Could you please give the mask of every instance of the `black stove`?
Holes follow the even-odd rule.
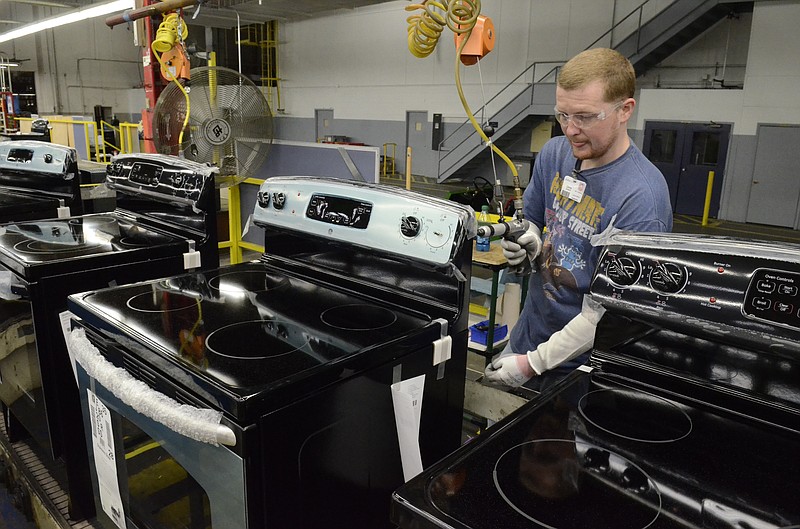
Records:
[[[83,339],[76,356],[86,425],[109,410],[116,450],[116,473],[111,481],[102,471],[107,454],[99,449],[101,434],[87,436],[93,454],[99,521],[110,528],[123,521],[130,528],[174,527],[164,520],[168,512],[180,512],[181,526],[249,528],[388,527],[389,496],[413,467],[415,449],[423,464],[431,464],[460,445],[466,362],[468,288],[475,214],[461,205],[389,187],[312,177],[276,177],[267,179],[260,189],[253,221],[265,231],[265,252],[258,261],[69,296],[71,308]],[[151,402],[189,403],[192,413],[216,414],[209,429],[227,432],[210,440],[194,420],[183,426],[151,409]],[[165,459],[188,476],[173,497],[160,492],[158,482],[147,478]],[[417,435],[411,435],[410,452],[405,452],[402,411],[395,410],[398,387],[412,385],[405,410],[416,409]],[[113,390],[126,385],[153,397],[129,399],[126,390]],[[143,447],[158,448],[158,457],[143,463]],[[118,488],[117,500],[103,493]],[[180,510],[185,501],[198,509]]]
[[[218,169],[168,156],[138,154],[117,156],[108,167],[107,185],[117,192],[117,209],[108,213],[15,222],[0,225],[0,281],[8,287],[0,290],[0,334],[6,337],[0,346],[0,393],[9,439],[15,441],[29,436],[55,459],[64,461],[72,514],[75,519],[90,516],[94,510],[77,387],[61,329],[59,314],[66,310],[67,295],[74,292],[160,277],[198,268],[214,268],[219,266],[216,230],[214,176]]]
[[[590,362],[394,492],[392,518],[401,528],[552,528],[563,529],[726,528],[800,528],[800,376],[800,247],[736,239],[656,234],[617,234],[604,249],[591,288],[592,296],[606,307]]]
[[[76,151],[71,148],[44,142],[27,140],[21,141],[0,143],[0,222],[19,221],[75,215],[83,213],[79,183]]]

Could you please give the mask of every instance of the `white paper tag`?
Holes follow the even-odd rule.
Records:
[[[561,196],[568,198],[576,202],[581,202],[586,187],[586,183],[571,176],[566,176],[563,181],[560,193]]]
[[[116,463],[116,457],[110,411],[100,399],[91,390],[87,389],[91,425],[92,445],[100,498],[102,509],[120,529],[126,529],[125,517],[120,495]]]
[[[404,478],[406,482],[423,471],[419,442],[419,436],[422,400],[424,390],[425,374],[406,380],[391,385],[392,395]]]

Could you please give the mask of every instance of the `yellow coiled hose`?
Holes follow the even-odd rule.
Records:
[[[513,163],[488,137],[484,132],[471,111],[463,93],[460,75],[461,54],[468,40],[471,32],[480,14],[481,4],[480,0],[427,0],[419,4],[413,4],[406,7],[405,11],[421,11],[407,17],[408,29],[408,43],[409,51],[416,57],[425,58],[433,52],[445,27],[458,34],[464,34],[456,54],[455,71],[456,85],[460,99],[469,120],[477,132],[498,156],[505,161],[514,177],[518,177],[518,171]]]
[[[151,45],[152,50],[161,53],[171,50],[178,42],[178,33],[180,29],[180,40],[183,41],[188,37],[188,28],[186,24],[183,24],[177,12],[172,12],[165,15],[156,32],[156,36]]]
[[[467,33],[471,31],[480,13],[480,0],[429,0],[419,4],[413,4],[406,7],[406,11],[422,10],[421,12],[408,17],[408,41],[409,49],[414,56],[421,58],[426,57],[432,53],[444,28],[447,27],[457,34]]]
[[[177,45],[182,45],[182,43],[188,36],[188,28],[176,12],[171,12],[164,15],[163,19],[156,32],[156,36],[151,44],[151,48],[164,73],[172,74],[161,58],[161,54],[169,51]],[[184,132],[188,124],[190,112],[190,99],[188,93],[183,86],[181,82],[173,75],[171,81],[175,83],[184,95],[186,106],[185,116],[178,139],[178,149],[182,146]]]

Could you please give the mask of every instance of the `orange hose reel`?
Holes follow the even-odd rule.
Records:
[[[460,61],[467,66],[475,64],[486,55],[493,50],[495,42],[495,32],[493,23],[491,19],[483,15],[479,15],[464,47],[461,53]],[[458,50],[466,34],[458,33],[457,32],[454,36],[455,45]]]

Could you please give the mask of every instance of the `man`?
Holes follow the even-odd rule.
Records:
[[[525,305],[507,346],[485,369],[484,383],[513,388],[524,384],[539,389],[556,381],[586,360],[585,355],[593,344],[596,325],[604,310],[587,295],[601,247],[592,246],[591,238],[611,228],[633,231],[672,231],[672,216],[668,190],[664,177],[630,140],[626,126],[634,111],[635,71],[626,57],[611,49],[592,49],[580,53],[563,66],[557,80],[555,116],[565,135],[551,139],[537,156],[531,180],[523,195],[525,217],[531,227],[515,241],[502,240],[504,254],[512,266],[531,258],[534,272],[531,276]]]

